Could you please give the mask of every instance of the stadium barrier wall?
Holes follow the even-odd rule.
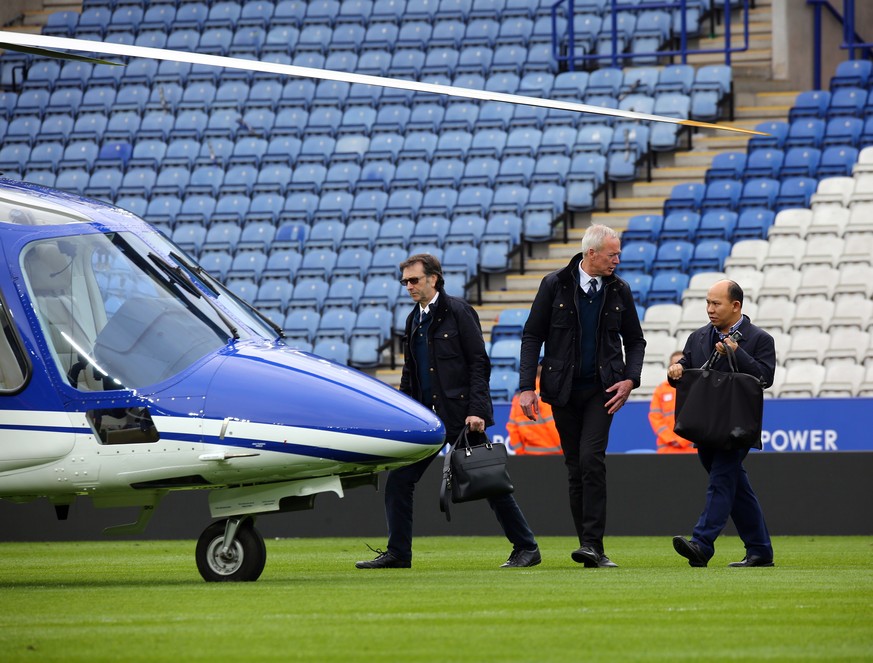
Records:
[[[873,535],[873,493],[870,489],[873,463],[872,452],[782,453],[752,452],[745,463],[773,535]],[[607,460],[609,501],[607,535],[689,535],[705,502],[706,474],[695,455],[613,454]],[[318,496],[313,510],[260,516],[257,527],[267,537],[360,537],[358,557],[366,551],[365,543],[383,547],[386,534],[382,493],[368,486],[350,490],[342,500],[332,493]],[[137,509],[95,509],[89,499],[83,497],[73,504],[67,521],[56,521],[53,507],[44,498],[25,505],[0,500],[0,541],[100,540],[103,527],[136,521]],[[561,456],[510,458],[510,469],[519,502],[536,534],[543,536],[574,536],[567,499],[566,476]],[[485,502],[454,505],[450,524],[439,511],[438,496],[441,462],[436,459],[422,479],[415,494],[415,532],[417,536],[498,535],[502,532]],[[145,533],[112,539],[196,539],[210,521],[206,491],[171,492],[159,505]],[[726,533],[736,532],[730,524]]]

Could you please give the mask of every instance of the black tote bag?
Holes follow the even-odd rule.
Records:
[[[508,455],[504,444],[493,444],[484,433],[474,434],[479,437],[478,444],[470,444],[470,430],[466,426],[458,438],[448,451],[444,462],[442,483],[440,493],[440,510],[446,514],[447,520],[451,520],[449,505],[449,497],[452,503],[459,503],[489,498],[512,493],[514,488],[506,466]]]
[[[763,388],[759,380],[753,376],[738,372],[733,351],[728,351],[729,372],[718,371],[708,368],[709,362],[701,369],[686,369],[676,384],[676,402],[674,432],[702,448],[725,450],[760,447],[763,415]]]

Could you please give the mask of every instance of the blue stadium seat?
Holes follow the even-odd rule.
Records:
[[[775,200],[774,209],[777,212],[785,208],[809,207],[812,195],[817,188],[818,180],[812,177],[799,176],[797,177],[788,177],[782,180],[779,192]]]
[[[866,89],[855,87],[841,87],[833,91],[828,108],[826,112],[826,117],[829,118],[840,116],[854,116],[859,117],[863,114],[863,110],[867,99],[868,93]]]
[[[830,88],[832,91],[845,87],[855,87],[864,88],[869,87],[873,73],[873,63],[868,60],[853,59],[841,62],[837,66],[835,72],[830,81]]]
[[[94,170],[91,174],[88,186],[85,189],[85,195],[100,198],[107,200],[114,200],[121,185],[123,178],[123,173],[119,168],[107,167],[101,167]]]
[[[789,112],[789,120],[793,121],[798,118],[805,117],[824,118],[828,107],[830,103],[831,93],[826,90],[809,90],[799,93],[795,100],[793,105]]]
[[[656,97],[653,112],[658,115],[680,119],[687,119],[690,114],[691,98],[685,94],[677,93],[662,93]],[[661,122],[654,125],[651,130],[650,141],[650,146],[653,151],[672,151],[677,149],[680,136],[681,125]]]
[[[756,177],[777,178],[782,170],[785,155],[782,150],[775,148],[766,148],[757,150],[748,155],[743,175],[744,180],[750,179]]]
[[[759,123],[754,129],[768,135],[758,136],[752,136],[747,145],[747,151],[750,153],[756,149],[771,148],[786,149],[786,141],[791,124],[783,121],[772,120]]]
[[[296,275],[302,261],[302,256],[296,249],[279,249],[273,248],[270,253],[262,274],[262,279],[276,279],[284,281],[293,281],[296,277]]]
[[[658,272],[675,270],[682,271],[686,271],[693,254],[694,246],[691,242],[679,240],[662,242],[658,248],[652,266],[652,272],[657,275]]]
[[[323,310],[315,336],[315,343],[330,339],[347,341],[358,315],[349,307],[335,306]]]
[[[730,179],[719,179],[712,181],[706,185],[704,196],[699,208],[703,211],[715,208],[719,208],[733,210],[737,210],[743,189],[743,183],[739,181]]]
[[[690,278],[688,274],[682,272],[669,270],[656,273],[653,277],[647,300],[647,306],[668,303],[677,304],[681,303],[683,291],[687,288]]]
[[[817,171],[818,165],[821,159],[821,152],[819,149],[810,147],[792,147],[787,150],[779,175],[783,179],[796,176],[805,177],[813,177]]]
[[[291,282],[275,278],[264,278],[257,289],[254,297],[250,300],[256,308],[275,309],[285,310],[294,294],[294,287]],[[306,315],[300,315],[291,320],[292,337],[302,337],[309,340],[314,330],[310,331],[308,324],[317,324],[317,320],[313,319],[314,315],[312,311],[306,311]]]
[[[802,146],[819,148],[824,135],[825,121],[817,118],[801,118],[791,122],[789,130],[784,143],[785,147]]]
[[[656,67],[631,67],[624,70],[623,81],[619,91],[620,95],[624,95],[641,94],[653,97],[660,75],[660,70]]]
[[[521,338],[505,337],[497,340],[492,339],[492,344],[490,350],[489,356],[493,368],[508,368],[517,371],[519,368],[520,360]]]
[[[705,240],[731,240],[738,218],[738,213],[729,210],[719,209],[713,209],[703,214],[695,236],[698,241]]]
[[[287,304],[289,308],[303,308],[321,312],[322,307],[326,298],[329,287],[326,281],[320,278],[298,278],[294,286],[294,292]]]
[[[858,148],[863,130],[864,123],[862,119],[855,117],[836,117],[829,120],[826,125],[822,143],[823,148],[833,145],[840,145],[854,147]]]
[[[512,105],[504,102],[486,102],[481,105],[479,115],[475,123],[474,128],[475,131],[490,129],[500,130],[504,131],[508,129],[514,113],[514,109]]]
[[[225,279],[233,259],[231,253],[221,250],[210,250],[202,253],[199,259],[199,264],[205,271],[221,281]]]
[[[158,223],[171,226],[175,225],[177,217],[181,210],[182,202],[178,197],[158,195],[148,201],[148,206],[144,213],[143,218],[150,223]],[[198,232],[192,240],[195,249],[199,253],[206,238],[206,229],[204,225],[196,223],[197,227],[203,230],[202,234]],[[182,224],[182,226],[191,225],[195,224]]]
[[[313,354],[333,362],[343,365],[347,365],[349,360],[350,354],[349,344],[336,339],[326,339],[315,344],[313,348]]]
[[[492,371],[489,381],[489,390],[492,398],[496,401],[511,401],[519,385],[519,375],[517,371],[505,368]]]
[[[700,241],[695,247],[693,256],[688,267],[690,275],[701,272],[719,272],[723,271],[725,258],[729,255],[732,247],[731,241],[713,239]]]
[[[727,65],[707,65],[698,69],[691,90],[691,103],[690,114],[693,118],[704,121],[716,122],[721,116],[721,105],[724,100],[731,101],[732,91],[732,68]]]
[[[380,306],[391,310],[396,304],[402,289],[395,275],[397,271],[397,266],[404,258],[394,263],[391,273],[380,273],[381,268],[376,265],[376,255],[369,271],[364,290],[359,305],[364,307],[373,306]]]
[[[304,245],[305,250],[320,248],[335,251],[339,246],[345,231],[345,225],[342,220],[328,219],[327,220],[317,221],[313,224]],[[315,258],[309,258],[310,261]]]
[[[700,214],[690,210],[677,210],[670,213],[665,216],[660,234],[660,242],[681,240],[690,241],[695,239],[700,222]]]
[[[301,26],[307,7],[304,0],[282,0],[275,4],[271,25],[283,25]]]
[[[744,171],[747,158],[746,154],[742,152],[720,152],[714,156],[711,165],[706,172],[705,180],[707,184],[716,179],[730,179],[737,180],[741,179]]]
[[[428,178],[431,166],[429,162],[422,159],[416,159],[412,160],[405,160],[398,164],[398,168],[395,171],[394,177],[388,185],[392,193],[399,189],[410,188],[417,190],[423,189]]]
[[[779,192],[780,182],[777,180],[769,178],[753,178],[745,182],[737,207],[740,210],[752,207],[762,207],[772,209],[775,203],[775,199]]]
[[[394,217],[417,217],[424,195],[421,190],[405,188],[407,189],[393,189],[386,203],[383,215],[386,219]]]
[[[633,294],[634,300],[638,305],[644,306],[647,304],[649,292],[651,288],[652,280],[652,275],[638,271],[626,271],[622,270],[620,274],[621,278],[627,282]]]
[[[695,75],[695,69],[690,65],[678,64],[665,67],[661,72],[658,83],[655,87],[655,95],[670,92],[677,92],[681,94],[690,94],[694,83]]]
[[[772,210],[760,208],[749,208],[740,211],[733,237],[734,242],[749,239],[766,239],[769,229],[773,224],[776,213]]]
[[[455,187],[443,186],[428,189],[423,197],[421,206],[418,213],[423,216],[442,216],[451,217],[458,197],[458,193]]]
[[[320,313],[313,309],[303,308],[294,308],[289,310],[282,325],[285,335],[290,340],[302,339],[311,342],[313,339],[320,320]]]
[[[671,14],[664,10],[642,10],[637,17],[636,25],[631,38],[630,47],[631,53],[639,54],[630,59],[634,65],[647,64],[656,64],[659,56],[651,54],[660,50],[670,38],[673,20]]]
[[[640,241],[645,242],[657,243],[660,237],[660,233],[663,223],[663,216],[651,214],[632,216],[628,221],[627,226],[621,235],[622,242]],[[627,249],[625,246],[622,256],[622,264],[626,259]]]
[[[675,185],[672,190],[670,196],[664,203],[664,209],[665,213],[676,210],[699,210],[708,190],[712,185],[706,185],[699,183],[685,183]]]
[[[854,165],[858,158],[858,149],[852,146],[838,145],[832,145],[823,149],[821,160],[816,171],[816,175],[819,179],[827,177],[844,176],[851,176]]]

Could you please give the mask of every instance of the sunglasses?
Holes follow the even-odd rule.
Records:
[[[428,277],[424,276],[422,277],[412,277],[404,279],[400,279],[401,286],[405,287],[409,284],[416,286],[422,279],[426,279]]]

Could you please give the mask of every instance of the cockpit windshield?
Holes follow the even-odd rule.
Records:
[[[127,232],[96,233],[34,241],[21,254],[22,270],[49,348],[62,375],[76,388],[88,391],[139,388],[165,380],[179,373],[199,359],[225,346],[230,340],[248,336],[249,332],[236,326],[195,283],[189,272],[157,255],[135,234]]]

